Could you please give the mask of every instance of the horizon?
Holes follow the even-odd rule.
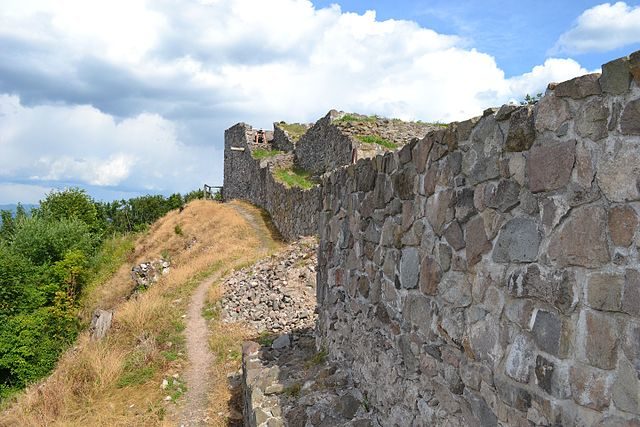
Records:
[[[78,186],[99,202],[156,194],[184,193],[208,185],[222,185],[223,131],[240,121],[268,129],[274,121],[312,123],[332,109],[412,120],[449,122],[479,115],[485,109],[543,92],[547,85],[598,70],[602,64],[640,49],[640,0],[622,2],[566,1],[560,11],[548,0],[504,4],[495,0],[478,4],[467,0],[453,4],[439,0],[371,1],[365,6],[352,0],[280,0],[270,5],[254,0],[224,1],[154,2],[141,0],[104,3],[75,0],[54,6],[39,0],[9,0],[0,7],[0,59],[0,143],[4,147],[0,168],[0,204],[35,204],[52,190]]]

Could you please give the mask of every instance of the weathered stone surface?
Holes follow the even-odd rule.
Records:
[[[503,104],[496,113],[496,117],[495,117],[497,121],[503,121],[509,118],[514,111],[518,109],[518,106],[514,104]]]
[[[638,99],[628,103],[624,109],[620,120],[620,124],[621,132],[626,135],[640,135],[640,99]]]
[[[507,212],[517,205],[519,202],[520,187],[516,182],[509,180],[502,180],[496,185],[491,183],[485,186],[484,203],[487,207],[495,208],[502,212]]]
[[[510,377],[517,381],[524,383],[528,383],[530,374],[534,359],[534,351],[533,346],[529,338],[524,335],[518,335],[512,344],[506,359],[505,366],[505,373]]]
[[[640,427],[640,419],[626,419],[619,416],[606,416],[600,421],[596,424],[593,425],[593,427]]]
[[[633,269],[626,269],[625,280],[622,301],[622,311],[636,317],[640,318],[640,271]]]
[[[507,282],[507,289],[510,295],[519,298],[524,298],[528,297],[537,299],[551,304],[563,312],[569,311],[573,301],[573,287],[574,281],[571,275],[568,271],[556,271],[542,272],[538,264],[530,264],[525,267],[514,270],[510,275]]]
[[[618,338],[616,333],[617,329],[617,323],[613,318],[594,311],[587,310],[583,310],[578,324],[579,336],[579,348],[584,357],[585,362],[595,367],[603,369],[614,369],[617,358],[617,349]]]
[[[507,263],[512,262],[531,262],[536,260],[537,258],[540,241],[540,234],[537,223],[533,219],[517,217],[511,220],[505,224],[498,234],[498,239],[495,245],[492,257],[495,262]]]
[[[511,114],[509,120],[509,128],[505,144],[507,150],[516,152],[528,150],[532,145],[535,139],[535,133],[533,108],[529,106],[522,106]]]
[[[629,55],[629,57],[630,71],[636,83],[640,84],[640,51],[637,51]]]
[[[601,99],[596,98],[584,104],[578,113],[575,126],[577,134],[584,138],[589,138],[594,141],[599,141],[608,135],[608,124],[609,112],[608,108]]]
[[[638,378],[640,378],[640,322],[630,321],[628,323],[623,331],[624,335],[623,334],[624,340],[622,346],[622,350],[627,360],[629,360],[636,371]]]
[[[449,190],[439,191],[427,199],[426,212],[426,216],[434,231],[437,235],[441,235],[444,230],[444,226],[453,218],[453,211],[452,207],[455,199],[453,191]]]
[[[404,320],[422,332],[429,331],[432,313],[430,299],[424,295],[417,293],[412,293],[407,296],[404,307],[403,316]]]
[[[442,277],[442,268],[434,258],[430,256],[425,256],[421,262],[420,273],[420,290],[427,295],[436,295],[438,286]]]
[[[444,232],[444,236],[447,241],[455,250],[459,250],[465,247],[465,243],[462,229],[457,221],[452,221],[447,227]]]
[[[561,356],[563,333],[563,320],[555,313],[543,310],[537,310],[533,312],[532,321],[532,333],[536,343],[539,348],[544,351],[555,356]]]
[[[442,280],[438,287],[438,292],[446,302],[455,307],[466,307],[472,302],[471,286],[464,274],[450,272]]]
[[[89,330],[92,338],[99,340],[103,338],[107,333],[111,326],[113,317],[113,310],[107,310],[97,309],[93,314]]]
[[[562,124],[571,118],[570,110],[566,101],[552,94],[548,94],[541,99],[536,105],[535,110],[536,115],[535,120],[535,126],[537,131],[541,132],[548,130],[556,132]]]
[[[621,206],[617,206],[610,209],[608,219],[609,230],[612,241],[615,245],[627,247],[632,243],[634,235],[638,226],[638,217],[636,211],[630,206],[625,205]]]
[[[609,201],[616,202],[632,201],[640,199],[640,145],[632,142],[626,142],[624,143],[616,143],[614,149],[604,153],[600,161],[597,166],[597,171],[596,176],[598,185]]]
[[[476,323],[470,327],[469,340],[470,346],[475,356],[479,360],[486,361],[492,366],[496,365],[502,357],[503,351],[499,342],[499,323],[492,316],[487,316],[487,319]]]
[[[486,427],[494,427],[498,425],[498,421],[496,416],[491,409],[484,399],[480,394],[475,393],[465,390],[464,397],[469,402],[473,414],[478,420],[481,426]]]
[[[474,190],[470,188],[462,188],[464,189],[457,190],[456,193],[455,216],[457,220],[463,223],[473,216],[476,212],[474,204]]]
[[[590,307],[598,310],[613,311],[619,311],[621,307],[621,300],[623,292],[624,282],[624,277],[620,275],[605,273],[594,273],[589,277],[586,291],[587,303]]]
[[[619,368],[612,389],[612,395],[613,401],[618,409],[638,415],[640,415],[640,380],[634,368],[626,359],[622,358],[620,361]]]
[[[569,97],[575,99],[581,99],[593,95],[599,95],[602,93],[599,81],[600,74],[596,73],[570,79],[569,81],[559,83],[555,88],[555,96],[560,97]]]
[[[565,365],[557,365],[553,362],[540,355],[536,357],[535,373],[536,377],[536,382],[540,388],[555,397],[561,399],[566,399],[571,395],[571,391],[569,383],[569,371]]]
[[[400,261],[400,283],[403,288],[410,289],[417,287],[420,268],[420,256],[418,250],[413,247],[408,247],[403,249]]]
[[[600,411],[609,406],[611,393],[610,394],[612,380],[610,376],[598,371],[582,365],[575,365],[570,368],[570,378],[572,394],[574,401],[580,405]]]
[[[563,143],[551,143],[540,146],[536,146],[531,149],[527,161],[527,173],[529,186],[529,190],[534,193],[542,191],[551,191],[565,186],[568,182],[573,168],[575,157],[575,140]]]
[[[552,234],[548,251],[549,257],[560,266],[565,267],[573,265],[593,268],[598,267],[610,260],[610,255],[605,231],[606,215],[604,208],[597,206],[577,207],[570,213],[568,219]]]
[[[469,265],[476,264],[482,257],[482,255],[490,251],[492,246],[488,240],[485,232],[483,219],[479,216],[476,216],[466,224],[465,229],[466,255],[467,261]]]
[[[628,91],[632,77],[629,62],[627,58],[620,58],[607,63],[602,66],[602,74],[600,78],[600,85],[603,92],[615,95],[620,95]]]

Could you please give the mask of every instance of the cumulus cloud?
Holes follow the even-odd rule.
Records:
[[[188,146],[177,140],[174,123],[154,114],[143,114],[120,121],[92,107],[45,105],[30,107],[22,105],[17,96],[0,96],[0,147],[5,155],[0,158],[0,179],[15,185],[28,183],[41,187],[84,185],[114,189],[140,191],[187,191],[214,179],[210,162],[211,157],[222,155],[215,147]]]
[[[640,6],[631,7],[624,2],[617,2],[613,4],[605,3],[588,9],[579,16],[574,26],[560,37],[551,51],[553,53],[575,53],[602,52],[619,48],[635,43],[640,43]]]
[[[410,119],[450,121],[475,116],[485,108],[543,90],[547,82],[562,80],[586,72],[573,60],[551,59],[523,75],[507,79],[491,55],[468,48],[468,42],[455,35],[441,34],[406,20],[378,20],[373,10],[363,14],[345,13],[337,5],[317,10],[309,0],[205,0],[182,2],[175,0],[116,0],[106,3],[71,0],[60,3],[41,0],[4,0],[0,16],[0,93],[0,148],[0,180],[54,186],[69,183],[123,191],[182,191],[208,183],[222,182],[222,142],[224,129],[242,120],[264,128],[275,120],[314,121],[333,108]]]

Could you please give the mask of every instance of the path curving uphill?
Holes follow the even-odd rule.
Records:
[[[202,314],[207,298],[208,292],[212,285],[221,279],[223,273],[217,272],[201,282],[192,294],[186,316],[186,325],[185,332],[187,352],[189,363],[184,375],[187,387],[184,399],[185,403],[179,415],[179,425],[187,427],[208,425],[212,415],[208,413],[208,395],[213,385],[211,376],[209,372],[214,360],[214,356],[209,346],[209,330],[205,319]],[[276,245],[274,238],[276,237],[266,223],[259,210],[241,202],[232,202],[228,204],[250,225],[260,242],[260,247],[253,250],[251,258],[266,256]],[[239,264],[250,259],[240,260],[235,264]]]

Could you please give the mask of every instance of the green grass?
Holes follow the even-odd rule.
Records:
[[[364,143],[371,144],[375,144],[391,149],[396,149],[397,145],[390,141],[381,137],[373,135],[358,135],[356,138]]]
[[[290,397],[295,397],[296,399],[299,395],[301,390],[301,386],[299,383],[295,383],[283,389],[283,393]]]
[[[317,353],[309,360],[306,363],[307,368],[311,368],[310,367],[319,365],[325,362],[328,354],[327,350],[323,348]]]
[[[289,124],[283,121],[277,123],[280,128],[286,131],[291,139],[296,142],[306,133],[307,129],[305,125],[298,123],[293,123]]]
[[[263,331],[256,339],[257,342],[261,345],[265,347],[267,347],[271,346],[276,337],[277,336],[266,331]]]
[[[315,185],[309,180],[310,174],[308,172],[296,169],[276,169],[274,173],[275,178],[289,188],[294,187],[298,187],[304,189],[310,189]]]
[[[282,154],[283,152],[279,150],[271,149],[255,148],[257,149],[252,150],[252,157],[257,160],[261,160],[267,158],[272,157],[279,154]]]
[[[334,121],[339,122],[375,122],[379,117],[380,116],[374,115],[367,116],[361,115],[349,114],[345,114],[345,115]]]

